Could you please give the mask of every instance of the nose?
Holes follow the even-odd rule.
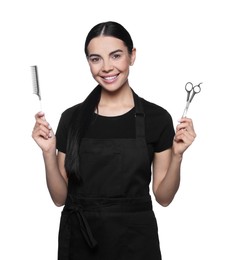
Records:
[[[103,63],[102,69],[104,72],[108,72],[112,70],[113,70],[113,65],[109,59],[108,60],[104,60]]]

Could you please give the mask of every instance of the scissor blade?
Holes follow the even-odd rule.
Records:
[[[185,109],[183,113],[182,118],[186,117],[187,113],[187,109]]]
[[[185,117],[186,117],[190,103],[189,100],[186,104],[186,106],[183,113],[182,118]]]

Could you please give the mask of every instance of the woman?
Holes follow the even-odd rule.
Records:
[[[153,260],[161,259],[156,218],[153,211],[149,187],[152,175],[153,192],[158,203],[167,207],[173,199],[179,187],[180,181],[180,171],[183,154],[192,143],[196,136],[191,118],[182,118],[175,132],[170,114],[164,109],[137,96],[130,86],[128,81],[129,67],[133,65],[136,57],[136,52],[130,35],[123,26],[115,22],[105,22],[94,26],[87,36],[85,44],[85,52],[91,72],[98,85],[83,102],[70,108],[63,112],[55,136],[43,113],[36,114],[36,121],[32,136],[43,152],[48,189],[54,202],[58,206],[65,205],[62,212],[59,235],[58,260],[91,259],[112,260],[116,259]]]

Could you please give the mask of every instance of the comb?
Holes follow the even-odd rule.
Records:
[[[41,111],[42,111],[41,93],[40,91],[39,82],[38,74],[38,70],[37,66],[31,66],[32,77],[33,89],[33,94],[37,95],[38,97],[39,98]]]

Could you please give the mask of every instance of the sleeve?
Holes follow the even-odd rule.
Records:
[[[166,111],[162,119],[161,126],[162,126],[158,140],[154,145],[154,152],[161,152],[165,150],[170,148],[172,146],[174,137],[175,136],[175,132],[172,119],[170,114]]]
[[[60,118],[56,132],[56,146],[57,150],[61,152],[66,153],[67,138],[68,134],[68,130],[66,113],[62,113],[61,117]]]

